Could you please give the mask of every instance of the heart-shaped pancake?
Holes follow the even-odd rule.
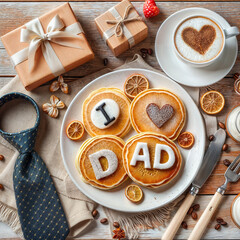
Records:
[[[148,116],[155,125],[159,128],[160,128],[174,115],[174,111],[173,107],[169,104],[166,104],[161,107],[160,109],[158,105],[154,103],[149,103],[146,108],[146,113],[147,111]]]
[[[191,27],[189,27],[185,28],[182,32],[182,38],[186,44],[202,55],[204,55],[207,51],[214,41],[216,37],[216,31],[214,27],[210,25],[205,25],[198,31]]]

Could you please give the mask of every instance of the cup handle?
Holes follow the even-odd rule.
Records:
[[[234,26],[232,27],[230,27],[226,29],[224,29],[225,38],[227,39],[228,38],[239,35],[240,33],[238,27]]]

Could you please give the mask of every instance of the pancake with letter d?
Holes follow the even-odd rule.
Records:
[[[122,152],[124,145],[124,141],[118,137],[110,135],[104,136],[97,136],[89,139],[84,142],[81,146],[77,155],[75,163],[76,167],[80,173],[82,177],[83,181],[93,186],[98,188],[107,190],[118,186],[122,183],[127,179],[127,174],[123,165]]]
[[[138,133],[143,132],[154,132],[158,134],[162,134],[166,136],[172,140],[176,139],[180,133],[185,123],[186,119],[186,115],[185,108],[181,100],[173,93],[167,90],[161,89],[150,89],[142,92],[135,97],[131,104],[130,109],[130,117],[133,127]]]
[[[163,135],[147,132],[145,133],[140,133],[130,138],[126,143],[123,150],[124,166],[130,178],[135,182],[143,186],[152,188],[156,188],[169,182],[176,177],[180,170],[182,163],[182,158],[180,152],[175,143]]]
[[[129,115],[130,101],[120,89],[114,88],[101,88],[92,92],[86,99],[83,104],[83,122],[86,130],[91,136],[102,135],[114,135],[120,137],[122,137],[127,134],[131,127]]]

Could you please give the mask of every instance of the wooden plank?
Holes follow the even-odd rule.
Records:
[[[239,239],[240,229],[237,228],[232,221],[230,215],[230,207],[233,200],[235,196],[233,195],[225,196],[219,209],[216,214],[217,217],[221,217],[228,223],[228,227],[222,227],[220,231],[215,231],[214,227],[216,223],[215,218],[211,222],[208,227],[206,233],[204,237],[205,240],[216,239]],[[100,216],[91,224],[89,226],[77,240],[99,240],[101,239],[108,240],[112,239],[110,230],[109,229],[109,225],[104,225],[99,222],[101,218],[106,217],[102,207],[99,205],[98,209]],[[196,223],[190,216],[186,216],[185,220],[188,224],[188,228],[187,230],[180,228],[177,234],[175,239],[187,239]],[[164,232],[165,228],[161,227],[159,230],[155,229],[156,230],[150,229],[145,232],[140,233],[140,239],[150,239],[155,240],[160,239]],[[209,202],[212,196],[206,196],[197,196],[195,203],[200,203],[200,209],[197,213],[199,218],[203,211]],[[4,238],[0,240],[21,240],[16,238]]]
[[[168,2],[158,4],[161,10],[161,14],[157,17],[151,20],[145,20],[149,28],[149,35],[147,39],[133,48],[127,51],[118,58],[115,58],[100,36],[94,23],[93,19],[116,4],[113,2],[109,2],[105,4],[88,2],[84,3],[78,2],[73,2],[71,5],[79,21],[81,22],[87,37],[96,55],[94,60],[65,74],[67,76],[83,76],[103,68],[103,58],[107,57],[109,61],[108,67],[114,68],[124,63],[124,62],[127,57],[131,57],[136,53],[140,53],[140,49],[143,47],[154,47],[153,43],[154,43],[157,30],[166,17],[181,9],[189,7],[206,7],[219,13],[228,20],[231,25],[236,25],[240,28],[240,17],[239,12],[240,6],[240,2],[228,3],[230,2],[225,2],[220,5],[214,2],[208,3],[207,2],[197,3],[178,2],[173,4]],[[34,18],[35,18],[61,4],[55,2],[41,3],[37,2],[31,3],[26,2],[21,4],[17,3],[2,3],[0,5],[1,12],[0,17],[1,26],[0,27],[0,36],[18,27]],[[12,66],[8,56],[1,42],[0,43],[0,76],[11,76],[16,74]],[[146,60],[154,67],[160,69],[155,57],[151,56]],[[134,5],[142,16],[142,2],[135,2]],[[240,60],[238,58],[237,63],[231,73],[231,74],[239,70]],[[91,15],[92,21],[89,21],[89,11],[91,11]]]
[[[1,0],[0,2],[47,2],[45,1],[52,2],[67,2],[64,0],[23,0],[25,1],[19,0]],[[102,1],[94,0],[71,0],[71,2],[119,2],[122,0],[100,0]],[[179,2],[179,0],[155,0],[155,2]],[[211,2],[223,2],[226,0],[202,0],[200,1]],[[199,0],[184,0],[187,2],[199,2]],[[230,2],[236,2],[239,0],[227,0]],[[131,0],[131,2],[137,2],[140,0]]]
[[[64,74],[64,76],[73,77],[82,77],[102,69],[105,68],[103,61],[104,57],[108,59],[108,63],[107,67],[114,69],[115,68],[121,65],[125,62],[127,58],[132,58],[136,53],[141,54],[140,49],[143,48],[149,48],[153,47],[149,39],[139,44],[133,49],[131,49],[121,55],[121,57],[117,58],[112,55],[110,50],[103,43],[99,45],[99,49],[103,49],[98,51],[96,46],[92,45],[94,49],[95,59]],[[5,49],[0,49],[0,77],[15,76],[16,72]],[[154,55],[152,56],[147,56],[146,62],[153,67],[161,71],[161,69]],[[236,63],[233,68],[230,72],[226,77],[232,77],[234,73],[238,72],[240,68],[240,59],[237,59]],[[240,54],[240,50],[238,54]],[[98,53],[101,52],[101,54]]]
[[[205,240],[216,239],[239,239],[240,229],[237,228],[232,221],[230,215],[230,206],[235,196],[230,194],[229,196],[225,196],[219,209],[216,215],[223,218],[228,224],[227,228],[222,227],[220,231],[216,231],[214,228],[215,224],[216,224],[215,219],[209,224],[208,228],[204,237]],[[103,213],[102,207],[97,207],[100,213],[100,217],[91,225],[87,228],[82,236],[79,238],[83,240],[103,239],[109,240],[112,239],[110,234],[109,227],[103,225],[99,223],[99,220],[105,216],[104,211]],[[187,239],[196,223],[190,216],[186,216],[185,220],[188,224],[188,228],[187,230],[180,228],[175,238],[176,239]],[[150,239],[154,240],[156,239],[160,239],[164,232],[165,228],[161,227],[159,230],[155,230],[151,229],[145,232],[141,232],[139,239]],[[195,203],[200,203],[200,209],[197,213],[199,218],[203,211],[209,202],[212,196],[206,196],[197,196]]]
[[[240,152],[239,144],[234,141],[228,136],[226,142],[229,146],[229,150],[227,152],[223,152],[221,159],[219,163],[216,167],[211,176],[200,191],[200,194],[214,194],[217,188],[225,182],[224,174],[226,170],[226,166],[222,163],[224,159],[228,159],[232,162]],[[224,122],[227,114],[229,110],[233,108],[234,106],[239,105],[240,96],[234,92],[233,83],[234,85],[234,78],[226,78],[221,81],[215,84],[211,85],[211,89],[216,90],[222,93],[226,100],[225,106],[222,112],[220,112],[217,116],[218,121]],[[228,185],[228,188],[226,194],[236,194],[240,193],[240,183],[233,183]],[[201,88],[200,95],[202,95],[207,89],[205,88]],[[239,71],[239,68],[234,69]]]
[[[8,83],[9,83],[9,81],[13,78],[11,77],[0,77],[0,89],[3,87]]]

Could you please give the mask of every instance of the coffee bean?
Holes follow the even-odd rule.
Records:
[[[104,66],[107,66],[108,63],[108,59],[106,58],[104,58],[103,61]]]
[[[0,161],[3,161],[4,160],[4,156],[2,155],[0,155]]]
[[[121,225],[117,222],[114,222],[113,225],[115,228],[119,228],[120,226]]]
[[[193,207],[194,210],[197,211],[200,209],[200,205],[199,204],[195,204]]]
[[[216,230],[220,230],[221,226],[220,224],[216,224],[215,227]]]
[[[221,122],[219,122],[219,127],[223,129],[225,129],[225,124]]]
[[[183,227],[181,228],[188,229],[188,226],[186,222],[184,220],[181,225]]]
[[[152,55],[153,53],[153,51],[150,47],[147,52],[148,52],[149,55]]]
[[[209,141],[213,141],[214,139],[214,135],[210,135],[209,137]]]
[[[239,73],[235,73],[233,77],[234,77],[234,78],[236,81],[239,77]]]
[[[144,60],[147,56],[147,54],[146,53],[142,53],[142,57]]]
[[[228,165],[229,167],[231,163],[228,159],[224,159],[223,162],[224,165],[228,167]]]
[[[190,207],[187,213],[189,215],[191,215],[194,209],[192,208],[194,207]]]
[[[92,216],[95,217],[98,215],[98,209],[97,211],[96,209],[92,211]]]
[[[1,183],[0,186],[0,190],[4,190],[4,187]]]
[[[221,223],[221,225],[226,226],[229,224],[227,222],[223,220]]]
[[[108,223],[108,219],[106,218],[102,218],[100,221],[101,222],[99,223],[106,224]]]
[[[221,217],[217,217],[216,219],[217,223],[222,224],[220,223],[224,221]]]
[[[197,220],[198,216],[196,212],[192,212],[191,217],[192,215],[193,220]]]
[[[228,149],[228,144],[224,144],[222,148],[223,151],[227,151]]]
[[[148,53],[148,49],[145,48],[141,48],[140,51],[142,53]]]

